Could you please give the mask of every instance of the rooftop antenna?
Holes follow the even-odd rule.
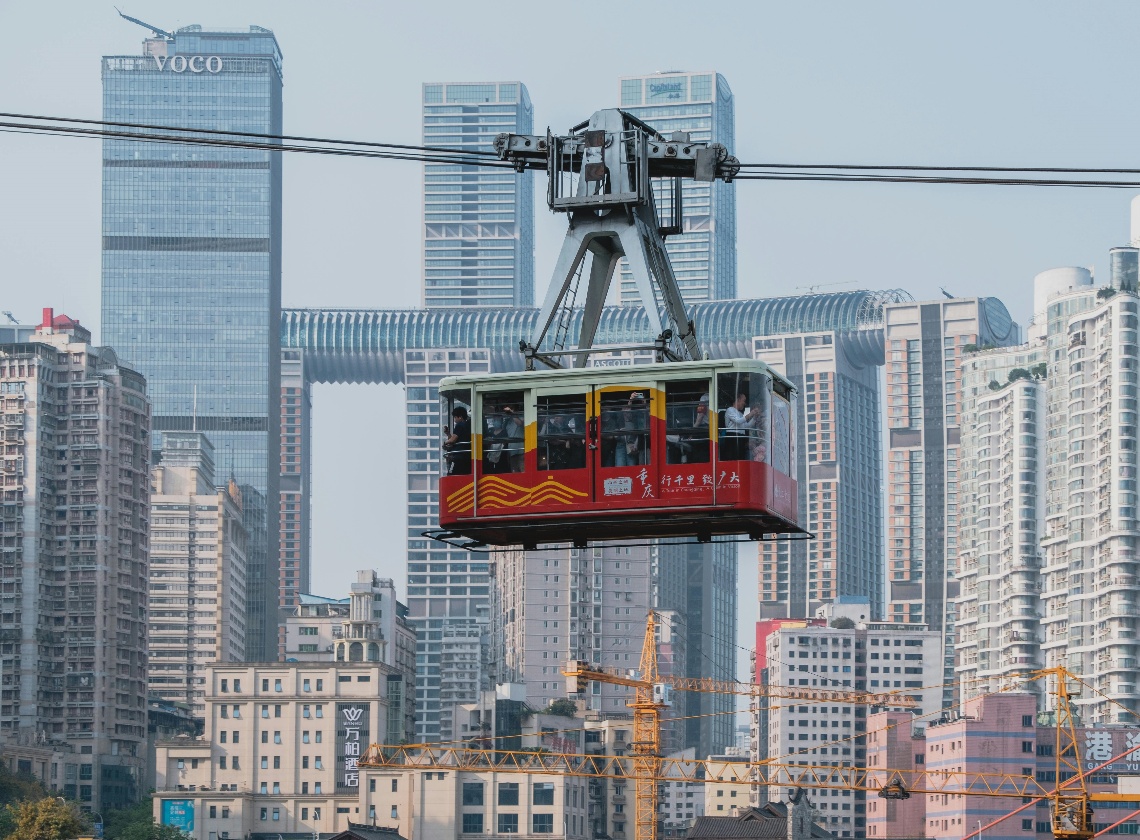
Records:
[[[117,13],[123,18],[153,32],[157,36],[163,37],[169,40],[174,40],[174,36],[168,32],[138,19],[127,15],[116,7],[114,7]]]

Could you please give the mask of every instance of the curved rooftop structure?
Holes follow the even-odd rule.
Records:
[[[304,350],[307,378],[316,383],[400,383],[403,379],[405,349],[485,348],[491,351],[494,370],[509,370],[523,367],[518,342],[532,336],[539,309],[479,309],[414,310],[296,309],[282,311],[281,347]],[[719,301],[693,304],[689,310],[698,327],[698,336],[712,358],[752,357],[751,339],[756,336],[825,331],[865,333],[857,342],[866,349],[860,354],[871,363],[882,364],[883,306],[913,299],[903,290],[882,291],[859,291],[764,299]],[[644,308],[637,306],[605,307],[594,346],[653,341]],[[568,345],[576,345],[582,311],[575,311]]]

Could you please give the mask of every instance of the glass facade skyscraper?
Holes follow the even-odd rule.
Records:
[[[509,169],[489,169],[465,164],[428,164],[424,166],[424,212],[423,305],[428,308],[481,306],[506,307],[533,306],[534,300],[534,173],[517,174]],[[500,132],[525,133],[533,132],[533,109],[526,87],[520,82],[430,83],[423,86],[423,144],[430,146],[481,152],[493,151],[493,140]]]
[[[277,523],[280,444],[281,155],[268,151],[108,138],[103,145],[102,316],[104,342],[147,377],[151,387],[157,446],[163,431],[205,432],[215,447],[219,475],[253,487],[266,498],[266,522]],[[197,25],[180,28],[169,38],[147,38],[142,56],[107,56],[102,61],[104,121],[276,134],[282,132],[282,55],[272,31],[255,26],[240,32],[207,31]],[[260,540],[251,534],[251,544],[261,544],[260,557],[250,557],[250,658],[276,657],[277,570],[278,534],[270,529]]]
[[[736,228],[735,186],[718,180],[710,183],[686,181],[683,187],[682,233],[668,237],[666,245],[680,289],[687,303],[735,298],[737,293]],[[734,96],[726,80],[717,72],[697,73],[670,72],[620,79],[621,108],[645,121],[667,137],[676,131],[688,132],[692,141],[709,141],[725,145],[731,154],[735,152]],[[622,304],[636,304],[640,301],[633,279],[623,259],[620,294]],[[664,217],[671,204],[672,179],[660,179],[655,186],[655,200],[659,211]]]

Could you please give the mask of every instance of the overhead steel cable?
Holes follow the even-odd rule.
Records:
[[[291,135],[281,135],[231,130],[167,126],[150,124],[0,112],[0,131],[51,136],[93,137],[139,142],[159,142],[212,147],[413,161],[431,164],[453,164],[501,169],[514,168],[512,163],[500,160],[493,151]],[[1138,189],[1140,181],[1096,178],[1032,178],[926,174],[922,173],[1005,173],[1075,175],[1140,175],[1140,169],[1124,168],[953,166],[922,165],[741,163],[741,171],[733,180],[926,184],[1049,187],[1097,189]]]
[[[459,153],[478,156],[497,157],[496,152],[418,145],[413,145],[314,137],[295,135],[277,135],[265,133],[191,127],[182,128],[159,125],[77,118],[61,117],[0,112],[0,119],[19,119],[83,125],[98,125],[119,128],[134,128],[211,135],[217,135],[288,141],[299,143],[322,143],[374,148],[382,148],[429,152]]]
[[[1012,172],[1035,173],[1088,174],[1140,174],[1140,169],[1132,168],[1036,167],[960,166],[924,165],[826,164],[802,163],[792,164],[780,163],[740,163],[740,169],[792,169],[874,171],[935,171],[958,172]]]
[[[733,180],[825,182],[934,184],[1004,186],[1134,189],[1140,188],[1140,181],[1042,179],[941,177],[937,176],[876,175],[844,174],[789,173],[785,174],[741,174],[734,176]]]
[[[116,139],[134,142],[150,142],[256,151],[288,152],[409,161],[433,164],[457,164],[490,168],[507,169],[513,168],[512,164],[487,157],[471,157],[467,151],[423,152],[382,151],[374,148],[348,148],[263,142],[239,139],[227,140],[216,137],[184,136],[175,133],[183,130],[174,128],[162,128],[167,134],[144,133],[136,130],[117,130],[88,127],[0,121],[0,130],[16,133],[108,139]]]

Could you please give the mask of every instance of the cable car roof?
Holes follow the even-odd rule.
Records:
[[[501,390],[543,387],[554,383],[569,385],[585,385],[614,380],[625,382],[663,378],[676,379],[706,378],[733,371],[766,373],[794,394],[796,390],[792,382],[762,361],[749,359],[717,359],[674,363],[660,363],[547,370],[449,376],[440,380],[439,390],[479,386],[481,390]],[[604,352],[605,348],[599,348],[599,352]]]

